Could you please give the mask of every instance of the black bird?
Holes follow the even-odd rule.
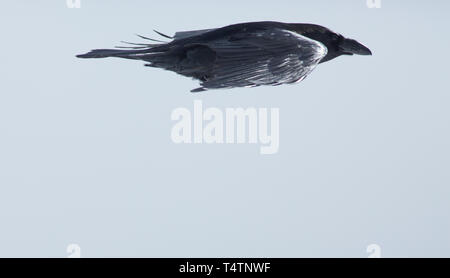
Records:
[[[138,37],[158,43],[140,44],[134,44],[126,49],[98,49],[76,57],[83,58],[97,58],[114,57],[147,61],[146,66],[160,68],[200,80],[202,87],[191,91],[198,92],[210,89],[245,87],[254,87],[264,85],[273,85],[290,84],[302,81],[319,64],[333,59],[342,55],[372,55],[371,51],[366,47],[355,40],[349,39],[322,26],[311,24],[292,24],[276,22],[252,22],[232,25],[221,28],[195,31],[178,32],[172,37],[154,31],[160,35],[173,41],[167,42],[158,41],[141,36]]]

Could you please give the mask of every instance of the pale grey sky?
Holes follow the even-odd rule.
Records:
[[[449,87],[448,82],[449,40],[449,1],[382,1],[381,9],[368,9],[365,0],[329,1],[145,1],[82,0],[81,9],[68,9],[64,0],[44,1],[15,0],[2,3],[0,22],[2,28],[0,102],[0,257],[65,257],[67,244],[77,243],[86,257],[367,257],[366,247],[373,243],[380,245],[384,257],[450,257],[450,172]],[[321,65],[302,83],[292,86],[212,91],[195,95],[188,93],[199,83],[166,71],[143,67],[141,62],[115,59],[99,60],[80,60],[73,56],[95,48],[114,47],[122,40],[139,41],[133,34],[152,36],[153,29],[170,34],[182,30],[213,28],[235,23],[262,20],[316,23],[358,40],[372,49],[373,57],[343,57]],[[278,107],[280,112],[280,149],[277,155],[262,156],[255,145],[174,145],[170,139],[171,113],[177,107],[191,107],[197,98],[207,107]]]

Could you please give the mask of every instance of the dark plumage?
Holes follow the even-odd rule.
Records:
[[[276,85],[296,83],[304,79],[319,64],[333,59],[342,55],[372,55],[371,50],[354,40],[348,39],[321,26],[310,24],[291,24],[275,22],[255,22],[238,24],[216,29],[182,32],[177,32],[173,38],[157,32],[162,36],[173,40],[167,43],[140,36],[141,38],[156,42],[149,44],[135,44],[127,49],[98,49],[76,57],[83,58],[96,58],[115,57],[147,61],[146,66],[165,69],[189,77],[200,80],[202,87],[191,91],[197,92],[209,89],[244,87],[252,87],[264,85]]]

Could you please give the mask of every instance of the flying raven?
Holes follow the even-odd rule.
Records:
[[[138,44],[120,49],[101,49],[93,50],[86,54],[78,55],[79,58],[97,58],[114,57],[147,61],[146,66],[160,68],[199,80],[202,87],[191,91],[198,92],[210,89],[245,87],[254,87],[264,85],[273,85],[290,84],[302,81],[319,64],[333,59],[342,55],[372,55],[371,51],[366,47],[355,40],[349,39],[322,26],[311,24],[292,24],[276,22],[252,22],[232,25],[221,28],[195,31],[178,32],[172,37],[156,32],[160,35],[173,41],[165,42],[139,36],[153,43]]]

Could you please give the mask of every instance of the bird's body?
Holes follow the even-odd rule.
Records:
[[[371,55],[370,50],[353,40],[348,39],[321,26],[310,24],[291,24],[276,22],[253,22],[232,25],[221,28],[195,31],[179,32],[173,37],[162,35],[173,40],[167,43],[147,44],[140,44],[127,50],[113,49],[97,49],[77,57],[84,58],[95,58],[116,57],[130,59],[142,60],[147,62],[146,66],[165,69],[189,77],[200,80],[202,87],[191,91],[197,92],[209,89],[244,87],[254,87],[264,85],[272,85],[291,84],[303,80],[318,64],[335,58],[341,55],[350,55],[354,54]]]

